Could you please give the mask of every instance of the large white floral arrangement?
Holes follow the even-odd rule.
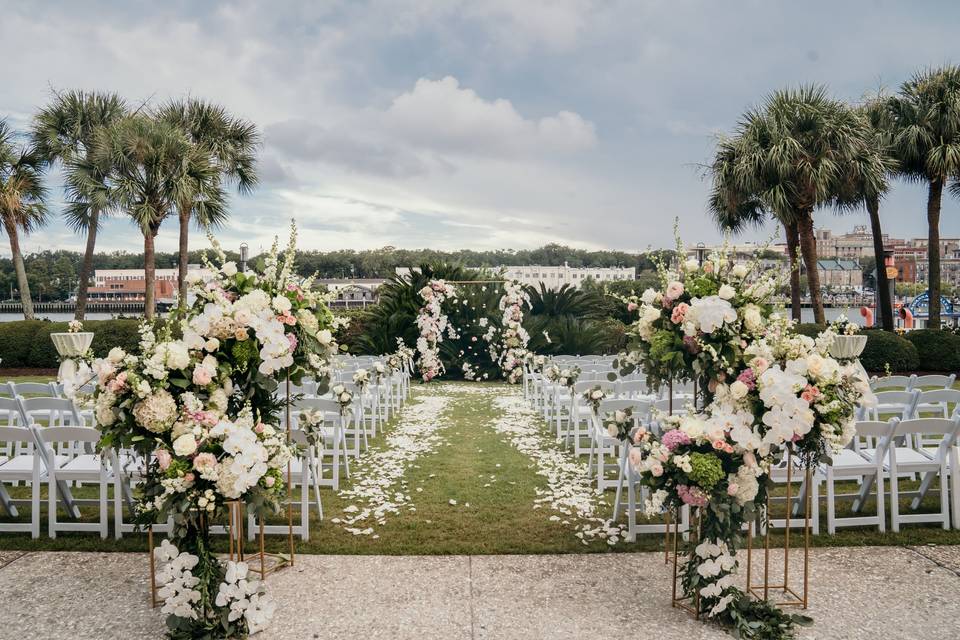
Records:
[[[420,333],[416,345],[419,356],[417,364],[422,379],[426,382],[442,374],[445,369],[440,357],[438,344],[442,342],[445,331],[452,339],[456,335],[455,330],[448,322],[447,316],[444,312],[442,306],[447,299],[455,297],[456,291],[453,285],[447,283],[443,280],[432,280],[418,292],[424,303],[416,317],[416,324]]]
[[[767,321],[773,310],[770,300],[778,285],[778,275],[763,271],[757,260],[736,265],[722,249],[711,254],[702,265],[696,260],[688,260],[672,271],[660,264],[661,289],[648,288],[640,297],[628,298],[628,310],[638,313],[638,319],[630,326],[628,351],[618,360],[622,371],[627,373],[639,367],[644,371],[651,386],[657,389],[672,380],[698,379],[707,386],[707,394],[712,393],[717,385],[736,375],[742,366],[745,347],[764,334]]]
[[[521,284],[514,282],[505,282],[503,295],[499,302],[499,308],[502,313],[500,342],[496,360],[500,366],[505,378],[509,383],[514,384],[520,381],[523,375],[523,363],[528,354],[527,347],[530,337],[522,325],[524,305],[530,306],[529,296]]]
[[[213,275],[191,280],[190,290],[196,301],[182,312],[175,312],[159,333],[149,324],[142,325],[139,352],[131,355],[116,347],[93,367],[99,383],[94,398],[95,416],[102,435],[100,447],[131,448],[142,457],[145,477],[137,518],[144,525],[173,517],[172,542],[192,559],[173,565],[183,572],[191,562],[192,576],[165,591],[173,600],[167,603],[170,638],[218,637],[242,637],[261,624],[270,607],[263,607],[255,625],[244,615],[235,615],[237,598],[219,595],[218,584],[232,584],[226,568],[212,553],[207,540],[210,522],[224,515],[227,500],[240,500],[259,516],[276,509],[285,486],[284,470],[293,452],[279,426],[280,405],[274,396],[279,379],[288,376],[296,382],[309,373],[325,387],[330,357],[336,350],[324,297],[311,290],[311,279],[302,280],[293,272],[296,234],[293,227],[289,247],[280,255],[275,244],[266,258],[263,273],[240,273],[213,243],[221,265],[208,264]],[[245,590],[241,600],[246,603],[261,593]]]

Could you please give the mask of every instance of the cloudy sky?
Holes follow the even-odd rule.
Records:
[[[776,88],[808,82],[825,82],[838,97],[853,100],[877,86],[895,87],[919,67],[960,60],[956,34],[960,5],[948,2],[706,2],[618,0],[418,0],[197,3],[191,2],[0,2],[0,55],[6,63],[0,90],[0,116],[23,128],[54,87],[113,90],[138,103],[191,95],[216,101],[260,126],[265,137],[259,165],[263,184],[253,196],[233,197],[231,223],[219,232],[225,244],[264,247],[292,216],[299,220],[305,249],[370,248],[385,246],[452,248],[525,248],[556,241],[582,247],[636,250],[672,244],[672,220],[679,216],[685,241],[719,239],[705,211],[706,186],[699,167],[710,158],[717,132],[730,131],[741,113]],[[882,209],[887,231],[900,236],[925,235],[925,191],[919,185],[899,184]],[[100,248],[140,250],[141,239],[131,223],[117,218],[101,234]],[[82,241],[55,222],[25,242],[26,250],[81,246]],[[817,221],[841,231],[866,222],[864,213],[839,218],[825,210]],[[946,199],[942,233],[960,236],[960,206]],[[171,219],[161,230],[160,249],[174,248],[177,228]],[[58,178],[51,175],[53,192],[60,198]],[[774,231],[769,229],[748,237],[760,240]]]

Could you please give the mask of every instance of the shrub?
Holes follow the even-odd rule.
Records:
[[[796,333],[807,336],[815,339],[821,332],[825,330],[825,325],[813,323],[798,323],[795,327]]]
[[[960,337],[949,331],[924,329],[909,331],[903,336],[916,347],[919,358],[919,368],[925,371],[941,371],[950,373],[960,371]]]
[[[30,360],[30,352],[35,339],[35,334],[47,323],[39,320],[0,323],[0,363],[4,367],[15,368],[41,366],[32,364]]]
[[[863,366],[870,373],[883,373],[888,365],[892,373],[917,371],[920,361],[917,349],[911,342],[893,333],[877,329],[868,329],[864,331],[868,338],[866,345],[860,359]]]
[[[40,320],[0,323],[0,366],[7,368],[56,368],[59,364],[58,355],[50,337],[50,333],[67,332],[68,322],[52,322]],[[103,357],[116,345],[129,352],[136,351],[139,340],[138,326],[141,320],[133,319],[113,319],[115,320],[84,321],[84,329],[95,333],[91,348],[96,357]]]

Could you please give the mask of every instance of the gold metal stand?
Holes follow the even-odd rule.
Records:
[[[264,524],[261,520],[257,537],[258,541],[258,551],[249,555],[245,554],[244,543],[245,534],[244,527],[244,504],[240,501],[231,501],[227,503],[229,516],[229,546],[228,557],[229,561],[246,562],[251,572],[259,574],[261,579],[290,564],[289,558],[281,554],[269,553],[265,551],[265,535]]]
[[[671,604],[673,608],[679,608],[699,619],[700,615],[700,593],[698,589],[693,595],[678,595],[678,586],[681,581],[679,574],[680,553],[679,544],[680,533],[679,529],[680,515],[678,510],[672,519],[673,523],[673,572]],[[696,539],[690,541],[688,547],[692,549],[699,542],[700,534],[700,512],[696,509]]]
[[[149,567],[151,598],[151,608],[155,608],[158,607],[156,577],[156,570],[154,554],[153,531],[152,525],[148,527],[148,545]]]
[[[770,557],[771,553],[770,540],[771,521],[770,512],[770,499],[768,494],[765,506],[766,530],[764,535],[763,579],[761,584],[753,584],[753,542],[755,523],[751,523],[748,528],[747,551],[746,591],[755,598],[770,601],[777,606],[797,606],[807,610],[809,601],[809,559],[811,503],[811,472],[809,468],[805,470],[805,482],[806,492],[804,501],[803,552],[802,587],[795,588],[791,584],[790,568],[791,546],[791,513],[792,509],[793,469],[792,454],[788,452],[787,463],[786,503],[783,550],[783,571],[782,580],[774,583],[770,573]],[[771,600],[771,590],[775,599],[779,595],[779,600]]]

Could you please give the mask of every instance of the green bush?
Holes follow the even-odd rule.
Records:
[[[919,357],[919,368],[925,371],[940,371],[950,373],[960,371],[960,336],[948,331],[921,329],[905,332],[904,337],[916,347]]]
[[[67,332],[68,323],[35,320],[0,323],[0,366],[7,368],[56,368],[59,364],[58,355],[50,337],[50,333]],[[141,320],[133,319],[114,319],[116,320],[84,321],[84,329],[95,333],[91,348],[96,357],[103,357],[116,345],[129,352],[136,350],[139,342],[138,328]]]
[[[48,323],[38,320],[0,323],[0,366],[11,368],[17,368],[38,366],[31,363],[31,348],[35,340],[35,334]]]
[[[866,345],[860,359],[863,366],[870,373],[881,373],[885,371],[888,364],[891,372],[911,372],[918,369],[920,362],[919,354],[914,344],[896,334],[878,329],[868,329],[863,332],[868,337]]]
[[[795,327],[796,333],[807,336],[815,339],[821,332],[825,330],[826,326],[814,323],[798,323]]]

